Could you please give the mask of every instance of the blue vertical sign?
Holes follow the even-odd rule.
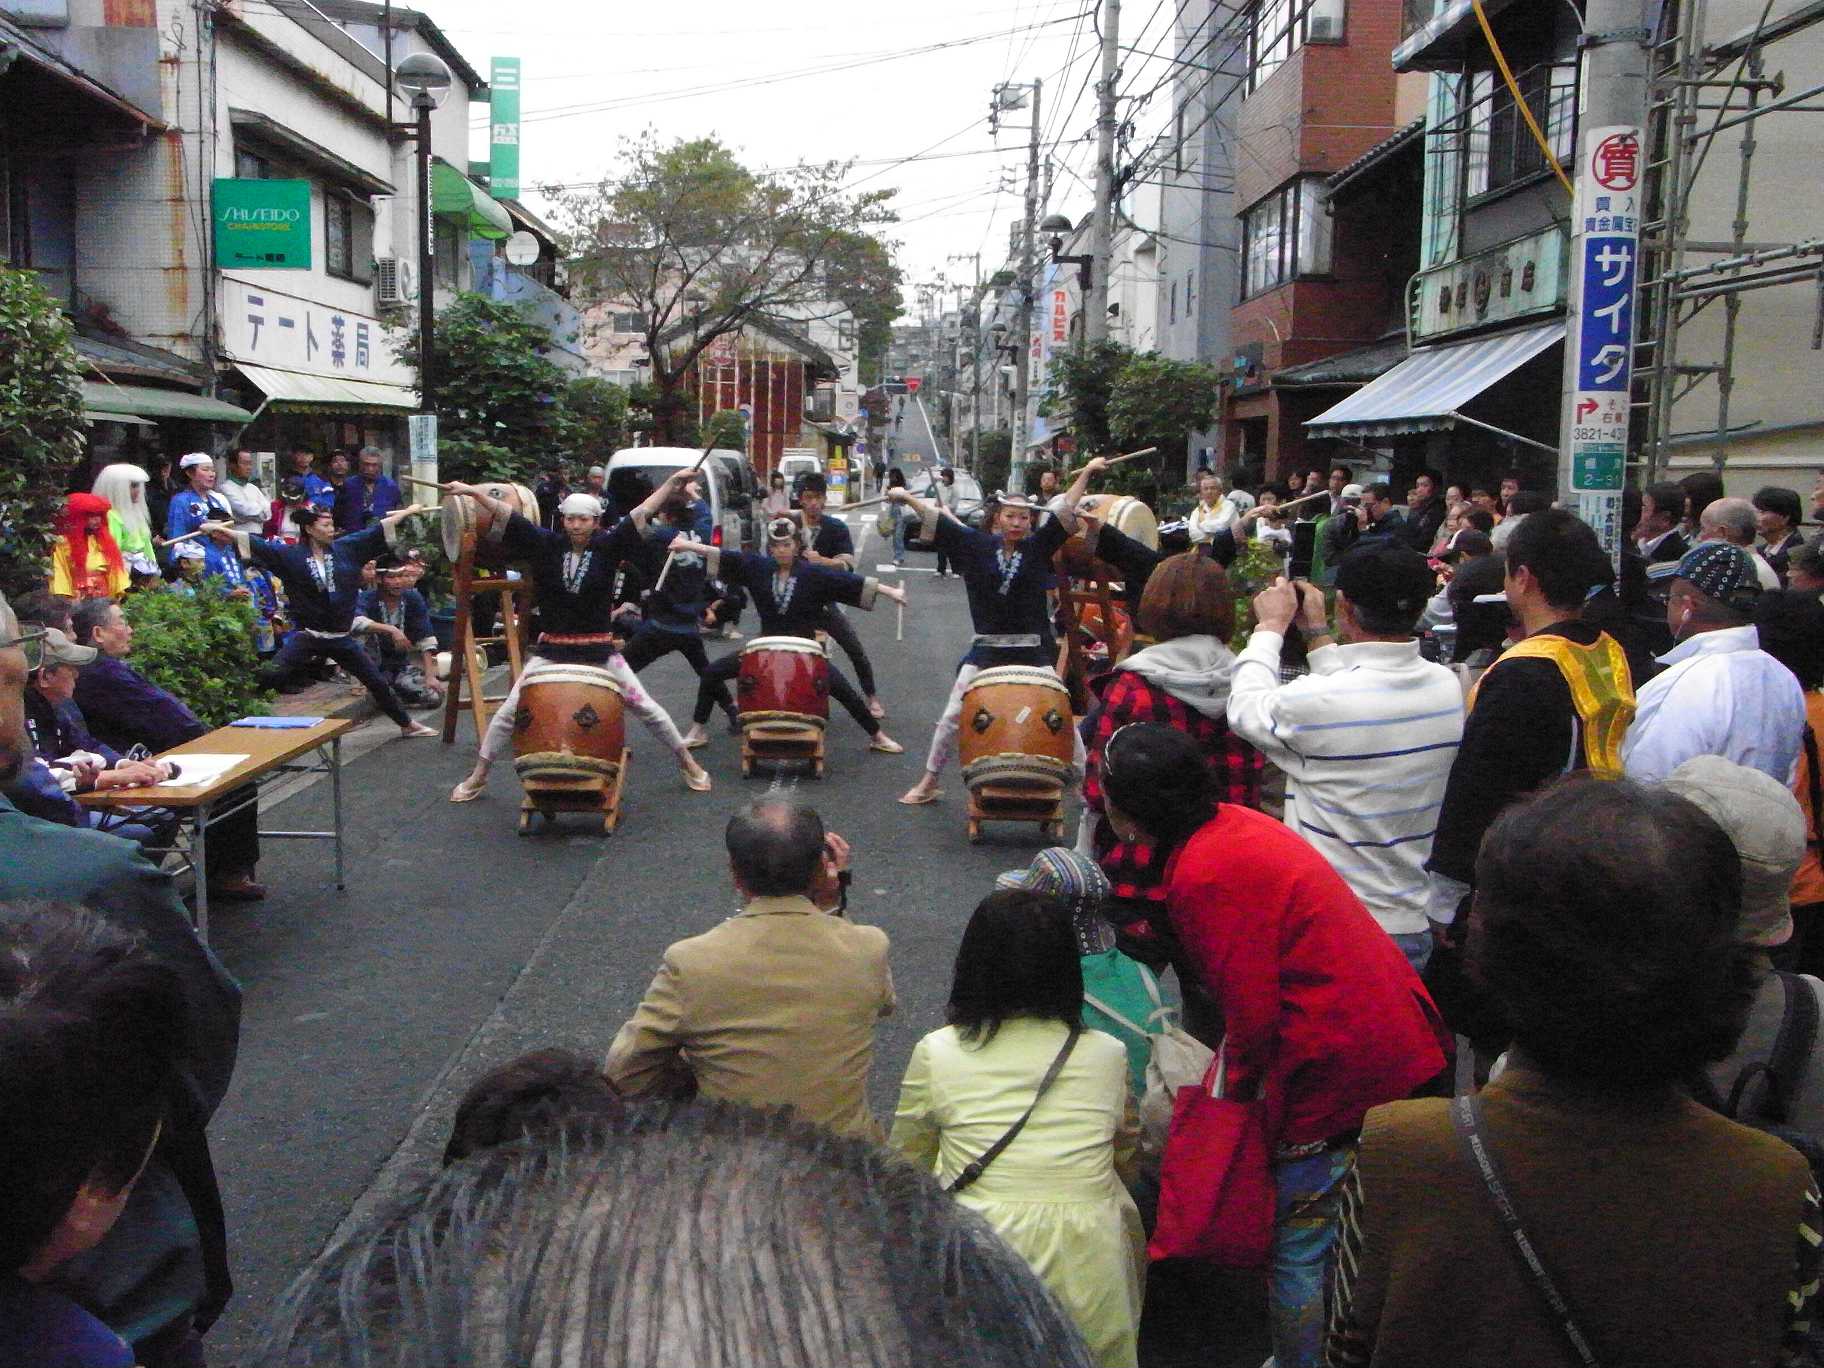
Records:
[[[1580,514],[1596,528],[1605,548],[1613,552],[1621,544],[1620,507],[1629,439],[1634,300],[1639,249],[1641,142],[1639,127],[1609,126],[1584,130],[1577,172],[1574,231],[1576,307],[1570,344],[1575,348],[1576,384],[1569,420],[1568,445],[1570,488],[1577,495]]]

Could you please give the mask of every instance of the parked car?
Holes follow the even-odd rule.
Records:
[[[750,462],[739,453],[727,450],[711,451],[710,461],[721,465],[727,477],[729,507],[740,517],[742,529],[741,547],[750,550],[756,549],[758,535],[758,507],[765,495]]]
[[[615,505],[624,510],[633,508],[677,469],[696,466],[702,452],[691,447],[643,447],[618,450],[607,464],[607,490]],[[713,544],[740,548],[743,535],[742,519],[732,506],[730,479],[724,463],[713,458],[720,452],[714,452],[701,468],[703,496],[710,505]],[[739,458],[741,453],[729,453]]]
[[[972,528],[981,528],[985,515],[985,498],[978,480],[971,474],[958,470],[955,474],[956,506],[953,511],[959,519]],[[915,479],[910,482],[914,494],[923,499],[935,499],[938,480],[934,473],[927,473],[922,485]],[[915,530],[909,535],[908,546],[923,550],[932,548],[933,542],[922,537],[922,525],[915,525]]]

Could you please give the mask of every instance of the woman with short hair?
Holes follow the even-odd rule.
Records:
[[[1105,812],[1117,836],[1162,850],[1165,909],[1191,975],[1221,1010],[1227,1097],[1258,1101],[1275,1207],[1266,1271],[1273,1349],[1279,1368],[1313,1368],[1321,1355],[1325,1274],[1336,1236],[1340,1184],[1352,1168],[1357,1136],[1369,1107],[1404,1098],[1445,1074],[1449,1036],[1407,958],[1322,855],[1283,822],[1221,798],[1193,738],[1169,726],[1137,722],[1110,737],[1101,757]],[[1168,1223],[1172,1166],[1196,1162],[1168,1144],[1160,1223]]]
[[[1500,1003],[1514,1042],[1507,1067],[1476,1099],[1402,1101],[1370,1112],[1347,1189],[1327,1352],[1331,1365],[1675,1364],[1696,1368],[1812,1362],[1800,1353],[1818,1266],[1817,1191],[1804,1156],[1778,1139],[1733,1123],[1688,1096],[1686,1080],[1733,1049],[1750,1006],[1751,949],[1741,943],[1742,866],[1728,835],[1693,803],[1667,789],[1585,777],[1566,780],[1508,807],[1481,843],[1468,934],[1469,961]],[[1511,1231],[1516,1221],[1564,1310],[1554,1310]]]
[[[1138,1135],[1128,1105],[1126,1052],[1114,1037],[1082,1028],[1083,982],[1070,912],[1062,901],[1023,889],[993,892],[976,907],[959,946],[945,1025],[916,1044],[903,1082],[890,1142],[977,1212],[1023,1257],[1070,1313],[1102,1368],[1131,1368],[1135,1363],[1145,1266],[1145,1239],[1139,1213],[1116,1171],[1132,1163]]]

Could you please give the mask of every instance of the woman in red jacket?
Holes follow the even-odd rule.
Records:
[[[1321,1352],[1325,1265],[1337,1235],[1337,1190],[1350,1168],[1366,1110],[1410,1095],[1447,1069],[1449,1038],[1417,975],[1346,884],[1312,846],[1271,816],[1218,800],[1218,789],[1193,739],[1174,728],[1144,722],[1124,727],[1110,738],[1101,756],[1105,812],[1120,838],[1157,844],[1167,851],[1163,882],[1168,920],[1199,983],[1215,1000],[1224,1018],[1229,1095],[1262,1097],[1278,1198],[1268,1271],[1273,1344],[1279,1368],[1315,1366]]]

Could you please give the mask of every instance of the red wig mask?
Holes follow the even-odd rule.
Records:
[[[124,559],[106,519],[112,507],[105,498],[86,492],[68,494],[59,530],[70,549],[72,573],[80,579],[87,573],[89,550],[88,519],[98,517],[102,520],[95,535],[111,573],[118,575],[125,574]]]

